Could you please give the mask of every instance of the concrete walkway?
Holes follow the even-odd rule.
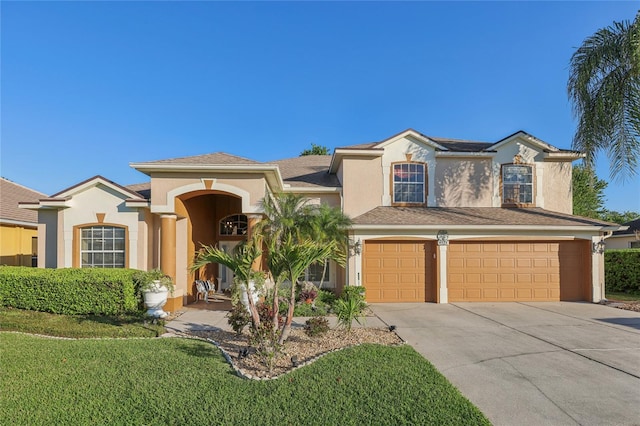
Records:
[[[397,326],[397,333],[433,364],[496,425],[640,425],[640,313],[595,304],[560,302],[556,303],[480,303],[436,304],[374,304],[371,309],[387,323]]]
[[[183,332],[187,333],[191,331],[216,330],[233,331],[228,322],[226,315],[229,311],[219,310],[194,309],[185,307],[180,310],[184,312],[176,318],[168,322],[164,327],[170,332]],[[388,327],[377,316],[366,316],[364,326],[368,327],[383,328]],[[308,317],[294,317],[292,327],[303,327]],[[336,316],[328,316],[329,323],[330,327],[335,327],[337,323]],[[354,321],[353,327],[363,327]]]

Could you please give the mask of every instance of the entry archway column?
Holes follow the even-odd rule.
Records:
[[[176,275],[176,224],[177,216],[174,214],[160,214],[161,224],[160,262],[160,268],[163,272],[165,274],[171,277],[175,283]]]

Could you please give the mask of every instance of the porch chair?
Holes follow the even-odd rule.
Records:
[[[201,294],[205,303],[209,303],[209,296],[210,294],[215,297],[215,285],[211,281],[207,280],[196,280],[195,282],[197,291],[196,298],[196,303],[200,298]]]

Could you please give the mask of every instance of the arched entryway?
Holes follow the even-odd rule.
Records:
[[[249,232],[247,216],[242,213],[242,199],[236,195],[218,191],[205,190],[186,193],[176,197],[176,212],[186,219],[186,251],[178,250],[178,253],[184,253],[186,257],[186,264],[190,265],[201,247],[205,245],[217,245],[223,249],[231,251],[237,244],[246,239]],[[222,265],[213,264],[193,273],[187,271],[187,302],[192,303],[196,301],[195,279],[208,280],[216,284],[216,288],[226,289],[232,284],[233,276],[230,270]]]

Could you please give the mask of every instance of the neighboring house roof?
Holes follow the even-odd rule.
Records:
[[[35,202],[41,198],[46,197],[46,194],[33,190],[4,178],[0,178],[0,222],[20,224],[37,224],[38,220],[38,215],[36,211],[21,209],[17,206],[20,201],[31,200]]]
[[[328,168],[331,162],[332,155],[308,155],[275,161],[269,164],[274,164],[278,166],[284,182],[292,187],[306,187],[310,186],[327,187],[341,187],[336,174],[328,174]]]
[[[628,229],[621,231],[617,231],[613,232],[612,236],[619,236],[634,235],[638,232],[640,232],[640,217],[636,219],[622,224],[624,226],[628,226]]]
[[[541,208],[461,207],[457,208],[437,207],[377,207],[353,219],[354,226],[364,225],[443,226],[544,226],[548,227],[555,226],[581,226],[612,227],[619,228],[616,224],[583,217],[549,211]]]
[[[138,164],[144,165],[151,164],[156,164],[191,165],[237,165],[260,164],[260,162],[242,157],[229,154],[222,152],[218,152],[214,153],[200,155],[176,158],[137,163]]]

